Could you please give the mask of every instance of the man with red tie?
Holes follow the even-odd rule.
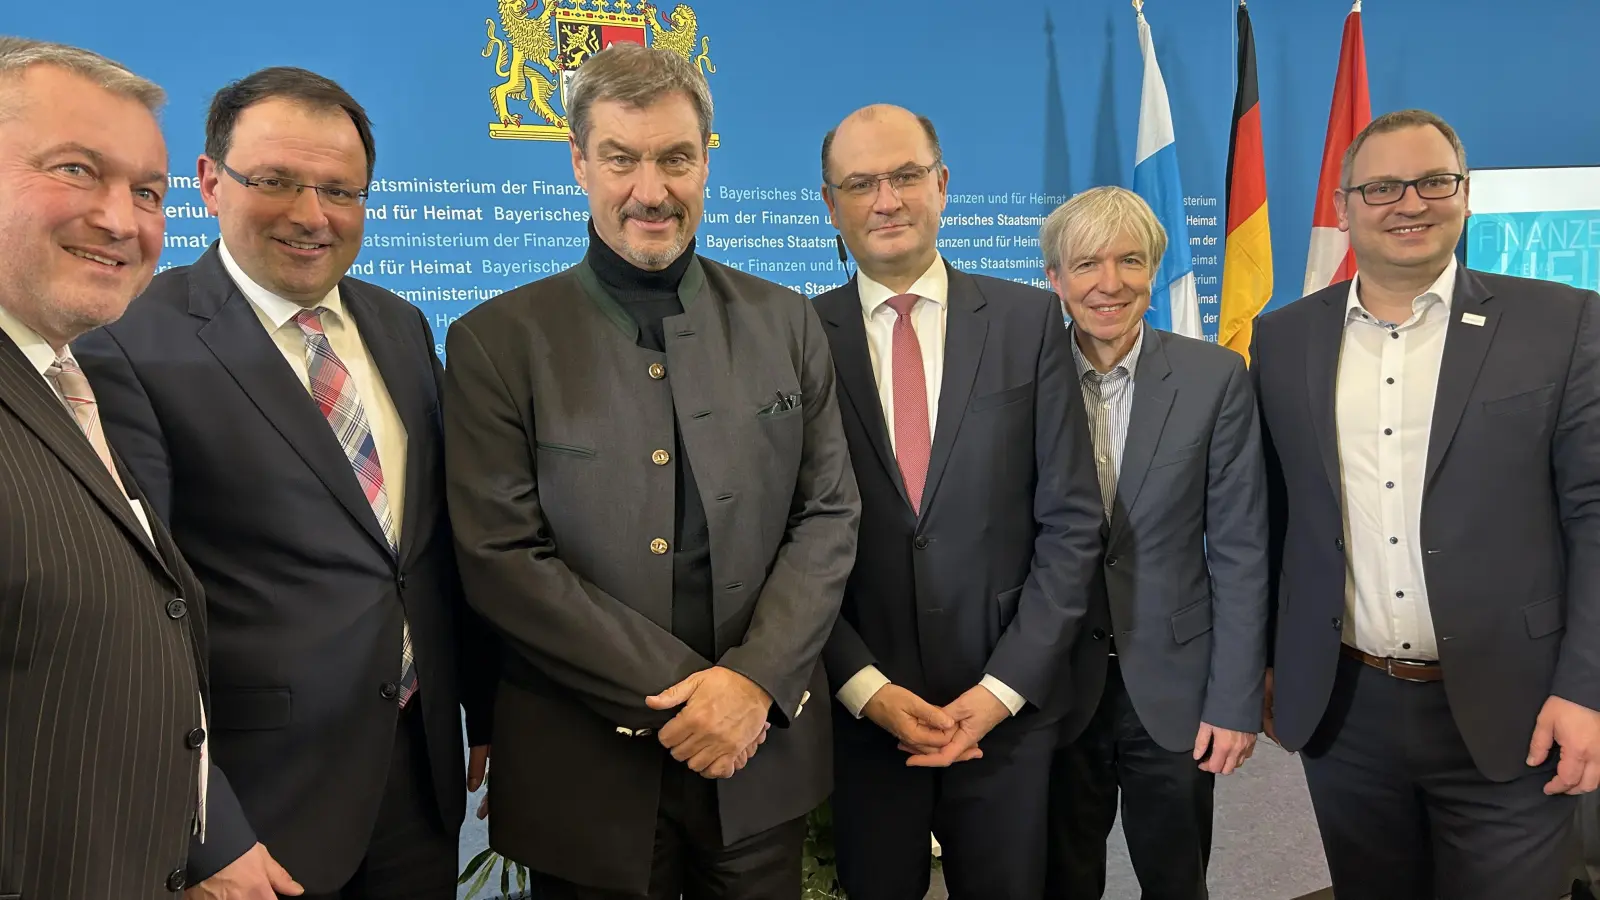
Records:
[[[949,177],[931,121],[894,106],[868,106],[847,117],[822,143],[824,198],[860,271],[851,282],[815,299],[835,359],[842,415],[863,503],[857,560],[824,659],[836,699],[834,820],[840,879],[851,900],[920,900],[929,885],[930,830],[941,843],[946,881],[954,897],[1039,898],[1044,887],[1047,783],[1063,702],[1070,698],[1065,664],[1099,559],[1102,510],[1089,436],[1061,306],[1052,294],[1013,282],[963,273],[940,258],[935,242]]]
[[[463,704],[473,750],[472,788],[484,769],[495,652],[484,644],[462,599],[445,505],[438,379],[442,374],[427,319],[403,298],[345,275],[360,249],[375,147],[365,111],[341,86],[303,69],[273,67],[222,88],[213,100],[198,168],[202,198],[217,216],[221,239],[194,264],[163,272],[116,326],[78,341],[77,354],[104,406],[106,431],[207,588],[211,618],[212,755],[207,832],[188,855],[189,900],[273,900],[274,894],[345,900],[446,900],[453,897],[467,776],[461,730]]]

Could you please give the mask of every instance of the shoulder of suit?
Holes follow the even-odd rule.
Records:
[[[375,304],[381,312],[400,315],[408,319],[418,316],[419,312],[417,306],[390,290],[369,282],[346,275],[339,283],[341,294],[357,294],[370,303]]]
[[[1257,321],[1258,325],[1264,323],[1270,324],[1285,320],[1293,320],[1306,315],[1326,301],[1337,302],[1342,305],[1350,291],[1350,280],[1345,280],[1303,296],[1276,309],[1258,316]]]
[[[1160,342],[1161,349],[1166,353],[1172,366],[1225,371],[1244,367],[1243,357],[1229,348],[1201,339],[1193,338],[1166,331],[1152,329],[1146,336],[1145,351],[1150,351],[1152,338]]]
[[[807,300],[804,295],[786,286],[734,268],[703,256],[698,256],[700,264],[708,282],[737,292],[740,297],[757,298],[765,296],[792,300],[798,302]]]
[[[498,328],[507,321],[536,315],[552,305],[569,303],[575,293],[583,290],[577,276],[577,265],[560,272],[519,286],[480,303],[455,321],[452,327],[463,326],[474,331]]]
[[[110,330],[117,331],[129,329],[152,317],[162,317],[173,311],[187,311],[192,284],[191,274],[193,266],[186,265],[169,268],[156,274],[144,291],[132,301],[120,319],[104,327]]]
[[[1509,299],[1527,298],[1542,303],[1566,303],[1580,306],[1597,298],[1595,291],[1551,281],[1508,275],[1487,273],[1474,270],[1469,272],[1469,276],[1478,280],[1494,298]]]

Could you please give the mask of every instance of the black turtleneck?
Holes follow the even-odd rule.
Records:
[[[674,409],[675,516],[674,531],[672,633],[701,655],[714,662],[714,623],[708,526],[704,509]],[[633,317],[640,327],[639,346],[658,353],[665,353],[664,318],[685,313],[677,290],[694,256],[694,242],[665,269],[653,272],[639,268],[619,255],[599,237],[590,221],[587,262],[606,291]]]

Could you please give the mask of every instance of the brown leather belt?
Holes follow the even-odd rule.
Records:
[[[1436,662],[1414,662],[1375,656],[1366,653],[1347,644],[1341,643],[1341,651],[1344,655],[1384,672],[1392,677],[1414,682],[1436,682],[1443,679],[1442,667]]]

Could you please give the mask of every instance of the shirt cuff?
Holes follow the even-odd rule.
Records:
[[[1006,706],[1012,715],[1018,714],[1026,703],[1025,698],[994,677],[986,674],[979,684],[988,690],[1001,702]]]
[[[865,706],[879,690],[891,682],[876,666],[870,665],[861,669],[846,682],[836,693],[836,697],[855,718],[860,719]]]

